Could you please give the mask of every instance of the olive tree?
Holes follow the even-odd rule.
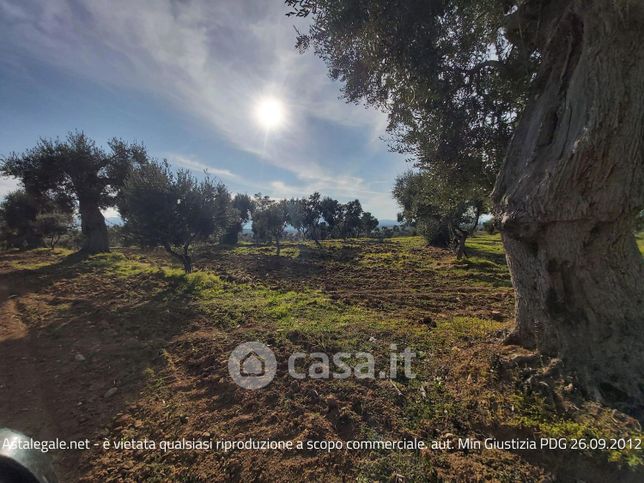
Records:
[[[186,170],[180,170],[174,173],[166,163],[149,162],[134,169],[125,181],[119,201],[119,211],[125,222],[124,228],[129,238],[144,247],[162,246],[170,255],[180,261],[187,273],[192,271],[191,245],[196,241],[201,241],[224,234],[235,220],[230,194],[225,186],[207,177],[199,181]]]
[[[73,207],[64,200],[57,200],[41,196],[37,197],[28,193],[24,190],[18,190],[8,194],[0,205],[0,238],[6,246],[17,248],[34,248],[48,246],[53,249],[62,236],[70,230],[73,224]]]
[[[489,205],[486,191],[482,189],[479,182],[454,184],[433,169],[427,169],[419,172],[407,172],[397,178],[393,191],[394,196],[403,210],[401,214],[403,219],[414,224],[430,245],[439,246],[451,246],[458,259],[466,256],[465,245],[467,238],[473,234],[477,227],[481,215]]]
[[[379,222],[377,218],[373,216],[370,212],[363,212],[360,219],[360,230],[364,235],[369,236],[378,228]]]
[[[2,159],[0,166],[1,175],[17,177],[27,192],[35,196],[66,197],[76,204],[80,215],[83,240],[81,251],[89,254],[109,251],[108,235],[104,217],[100,210],[116,205],[123,183],[132,167],[147,162],[147,153],[141,145],[127,143],[118,139],[109,140],[107,150],[100,147],[82,132],[72,132],[63,140],[42,139],[32,148],[21,154],[14,153]]]
[[[221,242],[227,245],[234,245],[238,243],[239,235],[245,225],[250,219],[254,207],[252,198],[248,194],[237,193],[232,200],[232,206],[235,211],[233,215],[233,221],[227,231],[222,237]]]
[[[285,231],[288,221],[288,204],[287,200],[273,200],[268,197],[257,194],[255,198],[255,208],[252,217],[252,230],[255,237],[258,241],[274,241],[276,245],[276,251],[278,257],[281,249],[280,240],[285,236]]]
[[[634,221],[644,206],[644,53],[640,36],[644,28],[644,3],[640,0],[484,0],[410,0],[402,3],[388,0],[286,0],[293,15],[312,16],[310,30],[299,37],[299,48],[310,46],[327,62],[331,76],[342,81],[344,96],[352,102],[363,100],[389,112],[390,129],[400,150],[410,152],[420,165],[434,164],[457,180],[459,171],[478,172],[482,180],[496,179],[492,198],[516,293],[516,328],[509,341],[561,359],[565,369],[575,374],[579,385],[589,396],[634,407],[644,406],[644,309],[644,266],[633,236]]]

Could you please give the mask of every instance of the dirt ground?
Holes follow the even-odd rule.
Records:
[[[421,239],[403,238],[382,243],[360,240],[326,243],[323,249],[295,243],[287,244],[281,257],[274,256],[271,247],[201,248],[194,261],[199,273],[183,276],[163,253],[117,248],[112,254],[81,260],[63,251],[8,252],[0,256],[0,424],[41,439],[90,440],[97,445],[86,451],[52,451],[51,456],[61,481],[347,481],[553,481],[642,481],[642,451],[586,451],[458,450],[352,451],[280,450],[103,449],[104,441],[339,440],[421,440],[445,444],[459,439],[563,437],[642,437],[640,422],[614,408],[607,408],[584,400],[570,380],[555,375],[558,361],[548,361],[501,343],[512,325],[513,294],[498,239],[483,237],[471,243],[469,260],[457,263],[449,253],[423,246]],[[413,347],[419,354],[414,379],[295,380],[288,375],[285,363],[293,352],[371,351],[379,362],[386,361],[391,344]],[[264,342],[276,353],[278,376],[265,388],[251,392],[236,386],[228,374],[227,360],[234,346],[254,339]]]

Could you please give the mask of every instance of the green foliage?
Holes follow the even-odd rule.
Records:
[[[369,235],[378,227],[378,220],[370,213],[364,211],[359,200],[355,200],[342,204],[335,200],[329,197],[324,197],[319,204],[319,212],[325,223],[321,225],[321,230],[324,238],[348,238],[358,236],[362,234]]]
[[[301,50],[311,48],[327,64],[331,78],[341,81],[344,97],[349,102],[364,102],[388,113],[393,150],[410,154],[421,174],[408,174],[398,179],[394,193],[403,210],[401,220],[417,228],[433,246],[453,245],[458,257],[464,255],[465,240],[471,233],[479,213],[486,209],[487,200],[499,171],[519,113],[526,102],[539,59],[526,31],[517,36],[514,28],[508,28],[508,20],[517,3],[500,0],[473,2],[466,0],[413,0],[405,2],[346,0],[286,0],[291,15],[311,18],[308,32],[298,33],[297,47]]]
[[[129,144],[115,138],[108,142],[109,151],[104,150],[82,132],[70,132],[65,141],[40,138],[35,147],[20,155],[13,153],[3,160],[1,171],[5,175],[19,178],[28,192],[37,194],[53,193],[63,199],[82,199],[91,198],[101,209],[116,205],[119,190],[133,165],[148,162],[147,153],[141,145]]]
[[[73,224],[73,216],[67,205],[60,206],[55,201],[44,196],[37,197],[28,193],[24,189],[9,193],[0,205],[1,242],[10,247],[19,248],[34,248],[46,245],[53,249],[63,235],[69,232]]]
[[[429,244],[436,246],[446,246],[450,245],[462,248],[466,238],[473,233],[477,226],[480,215],[487,205],[487,194],[475,179],[466,184],[464,178],[460,184],[452,185],[447,178],[433,167],[417,172],[410,171],[398,177],[393,190],[393,194],[403,211],[400,215],[401,219],[412,225],[416,226],[420,234],[424,236]]]
[[[352,102],[364,101],[389,112],[389,131],[396,136],[400,150],[413,153],[421,162],[438,162],[451,171],[459,166],[493,179],[498,170],[511,135],[516,114],[525,101],[528,85],[536,68],[536,61],[527,42],[514,46],[509,43],[502,28],[514,3],[501,0],[474,2],[463,0],[416,0],[405,2],[345,0],[285,0],[293,15],[313,17],[309,31],[299,35],[297,47],[303,50],[310,47],[326,62],[331,77],[342,81],[344,98]]]
[[[124,228],[130,238],[141,246],[162,246],[172,255],[181,260],[186,271],[191,271],[190,246],[193,242],[219,236],[226,232],[238,213],[233,210],[230,194],[224,185],[215,183],[209,178],[199,181],[184,170],[179,170],[176,174],[171,172],[167,163],[149,162],[134,169],[125,183],[119,205],[119,210],[125,221]]]
[[[320,200],[320,211],[325,223],[324,228],[325,237],[332,233],[336,232],[341,222],[342,216],[342,211],[341,204],[336,200],[329,197],[325,197]]]
[[[3,175],[17,177],[30,195],[54,199],[58,205],[70,207],[78,203],[83,235],[88,239],[85,249],[103,251],[108,247],[107,232],[104,219],[99,210],[115,205],[120,195],[120,189],[133,166],[146,163],[148,159],[145,149],[138,144],[128,144],[116,138],[108,142],[109,150],[104,150],[82,132],[73,132],[68,134],[66,141],[45,139],[40,139],[36,146],[20,154],[13,153],[2,160],[0,171]],[[98,243],[90,247],[88,243]]]
[[[227,245],[234,245],[238,242],[239,234],[242,230],[244,225],[250,220],[250,217],[254,208],[254,204],[252,198],[246,194],[237,193],[232,200],[232,206],[235,211],[232,221],[228,229],[221,239],[221,242]]]
[[[285,236],[285,229],[288,222],[288,200],[282,200],[276,201],[257,193],[255,200],[255,208],[253,215],[252,230],[256,240],[263,242],[269,242],[274,241],[276,244],[278,257],[280,253],[280,240]]]
[[[10,247],[21,248],[34,248],[42,245],[43,241],[42,237],[36,229],[35,222],[39,210],[35,199],[31,197],[23,190],[19,190],[8,194],[0,206],[0,219],[2,230],[2,239],[3,243]]]
[[[73,224],[73,217],[71,213],[66,213],[61,211],[41,212],[36,218],[35,223],[37,232],[39,232],[45,240],[48,247],[54,249],[56,245],[60,240],[62,236],[70,232],[70,230]]]
[[[379,223],[378,219],[373,216],[370,212],[363,212],[360,221],[360,231],[367,236],[371,235],[373,231],[377,228]]]

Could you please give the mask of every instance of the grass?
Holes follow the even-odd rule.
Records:
[[[404,321],[388,317],[376,311],[335,301],[319,291],[309,290],[297,291],[279,290],[243,283],[228,283],[212,272],[198,271],[187,274],[178,268],[157,265],[126,257],[123,253],[111,252],[90,257],[85,264],[120,277],[132,277],[144,274],[161,278],[173,284],[173,290],[191,295],[197,302],[201,309],[223,328],[234,328],[254,322],[273,325],[277,336],[283,340],[295,333],[327,346],[339,334],[344,334],[343,346],[354,346],[375,334],[387,333],[408,324]]]
[[[241,244],[232,249],[233,253],[242,255],[247,254],[253,254],[271,256],[269,255],[277,256],[275,245],[265,245]],[[300,250],[297,243],[291,242],[283,242],[280,252],[280,257],[296,258],[300,256]]]
[[[11,267],[17,270],[38,270],[58,263],[61,259],[72,254],[74,251],[64,248],[57,248],[53,249],[47,248],[38,248],[27,252],[32,255],[28,259],[24,258],[10,262]]]
[[[455,315],[453,308],[468,302],[468,288],[485,285],[493,296],[509,294],[510,280],[499,235],[478,234],[467,241],[468,258],[458,261],[447,252],[427,247],[422,237],[397,237],[380,242],[361,239],[324,241],[321,251],[311,243],[284,242],[280,267],[298,266],[290,259],[315,257],[315,263],[352,272],[335,281],[350,283],[353,277],[385,274],[407,283],[423,281],[408,292],[399,292],[417,305],[422,291],[448,292],[456,305],[428,305],[436,324],[422,323],[400,311],[387,311],[383,305],[359,304],[363,299],[333,292],[325,293],[321,283],[305,284],[306,276],[296,272],[298,285],[262,278],[264,267],[250,277],[233,278],[202,269],[187,275],[183,270],[157,258],[131,251],[95,255],[81,262],[95,280],[97,275],[110,277],[111,285],[123,285],[122,278],[145,293],[143,299],[162,296],[176,297],[176,305],[198,315],[208,331],[208,343],[202,353],[199,344],[188,337],[181,351],[162,352],[166,367],[183,358],[191,363],[201,357],[212,367],[217,365],[210,359],[218,354],[211,341],[220,337],[235,343],[254,339],[268,341],[278,353],[308,352],[367,351],[374,355],[377,369],[389,359],[391,342],[400,348],[411,347],[417,355],[414,364],[415,379],[398,378],[391,384],[367,386],[351,380],[315,386],[318,392],[337,395],[348,408],[348,401],[357,399],[368,408],[369,423],[360,426],[356,439],[395,439],[402,434],[418,434],[430,438],[448,431],[461,436],[482,427],[547,437],[588,438],[611,438],[624,433],[624,426],[616,425],[608,408],[593,412],[584,408],[564,413],[537,396],[519,390],[521,380],[510,380],[510,389],[499,388],[488,357],[498,349],[499,334],[508,329],[510,323],[484,318],[489,312],[478,313],[482,317]],[[355,460],[357,481],[387,481],[399,474],[412,481],[436,480],[434,464],[446,455],[434,459],[412,452],[375,452]],[[296,406],[308,415],[319,410],[315,405],[297,406],[306,397],[291,388],[290,382],[278,387],[270,407],[294,417]],[[169,408],[179,403],[165,369],[154,366],[143,371],[150,392],[162,395]],[[642,451],[627,449],[585,453],[636,470],[644,467]],[[261,261],[273,260],[276,248],[243,243],[216,256],[256,257]],[[44,252],[35,252],[36,257],[14,262],[22,269],[35,269],[55,263],[63,252],[50,257]],[[370,296],[369,287],[357,287],[378,303],[381,296],[378,284]],[[56,306],[66,317],[79,307],[66,303]],[[167,324],[180,323],[170,309]],[[232,257],[241,273],[245,267],[238,264],[246,258]],[[491,474],[502,480],[506,467]],[[638,235],[638,243],[644,254],[644,235]],[[630,437],[643,437],[641,431],[631,431]],[[378,421],[384,416],[394,427]],[[327,417],[326,405],[319,418]],[[482,408],[489,401],[495,405]]]
[[[604,410],[596,414],[579,414],[576,419],[560,415],[538,395],[534,394],[516,393],[510,397],[516,416],[509,421],[509,425],[551,438],[566,438],[570,444],[570,440],[605,441],[610,445],[611,439],[617,439],[621,438],[644,441],[644,433],[640,430],[633,430],[628,434],[622,434],[616,433],[615,422],[610,410]],[[601,450],[581,447],[577,450],[592,456],[603,457],[609,461],[636,470],[644,469],[644,455],[640,449],[626,447],[622,449],[609,449]]]

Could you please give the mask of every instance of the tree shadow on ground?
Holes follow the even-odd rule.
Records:
[[[50,265],[33,270],[19,270],[0,274],[0,302],[3,331],[0,335],[0,349],[3,359],[0,375],[0,425],[19,430],[39,440],[59,438],[66,441],[86,439],[101,443],[106,425],[130,403],[136,401],[147,382],[145,375],[146,369],[165,366],[164,347],[175,337],[191,327],[191,322],[199,317],[190,307],[190,296],[160,280],[142,279],[135,277],[125,279],[98,273],[91,265],[82,263],[82,257],[72,256]],[[98,449],[94,448],[87,452],[62,451],[51,453],[61,481],[75,481],[81,473],[81,462]]]

